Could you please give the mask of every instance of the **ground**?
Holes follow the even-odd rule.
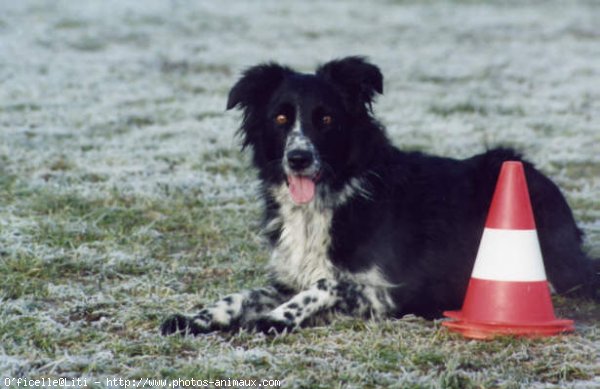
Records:
[[[367,55],[385,74],[385,93],[374,107],[395,143],[404,148],[463,158],[497,144],[515,146],[562,187],[586,236],[586,250],[600,258],[600,21],[600,3],[591,1],[554,2],[404,1],[299,1],[215,1],[91,1],[3,1],[0,10],[0,378],[87,377],[95,387],[120,387],[106,378],[279,379],[288,387],[534,388],[600,388],[600,309],[598,304],[555,298],[557,315],[576,319],[576,333],[542,340],[506,338],[490,342],[467,341],[432,322],[413,317],[378,323],[336,318],[333,325],[273,338],[246,333],[185,338],[158,336],[159,322],[171,312],[196,309],[227,293],[263,283],[266,252],[256,232],[259,215],[255,176],[234,135],[240,114],[224,111],[227,93],[244,68],[271,59],[307,71],[330,59],[348,55]]]

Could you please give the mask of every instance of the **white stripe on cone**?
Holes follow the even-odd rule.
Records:
[[[472,273],[473,278],[502,281],[545,281],[546,277],[540,247],[536,230],[520,230],[494,229],[485,227]]]

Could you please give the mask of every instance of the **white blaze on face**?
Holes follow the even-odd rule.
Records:
[[[314,175],[303,175],[293,174],[287,166],[286,168],[289,193],[291,198],[295,204],[300,205],[309,203],[314,199],[316,188],[315,182],[313,178]],[[314,147],[308,138],[304,134],[302,131],[299,115],[299,109],[297,109],[296,119],[293,127],[287,139],[285,149],[285,153],[291,150],[309,150],[314,153]]]

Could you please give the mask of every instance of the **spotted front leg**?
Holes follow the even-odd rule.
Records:
[[[219,330],[224,331],[236,330],[240,325],[246,323],[271,310],[290,296],[286,291],[273,287],[265,287],[232,294],[199,311],[197,315],[191,317],[179,314],[172,315],[161,324],[161,334],[166,335],[177,333],[196,335]]]
[[[293,298],[271,311],[267,314],[249,323],[250,328],[261,332],[268,333],[274,331],[280,333],[286,331],[291,331],[299,326],[308,318],[322,311],[332,307],[339,301],[335,292],[336,282],[323,279],[309,289],[296,294]]]
[[[389,314],[393,309],[393,304],[386,288],[359,284],[353,282],[322,279],[308,289],[297,294],[289,300],[263,316],[248,323],[247,327],[266,333],[291,331],[301,326],[306,320],[323,312],[330,311],[338,312],[355,316],[368,317],[372,316],[379,317]]]

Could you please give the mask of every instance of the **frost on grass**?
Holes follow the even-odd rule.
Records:
[[[505,339],[489,343],[467,342],[443,331],[438,324],[412,318],[376,324],[338,317],[333,324],[274,339],[243,333],[226,336],[212,335],[196,339],[158,338],[157,327],[164,316],[173,311],[195,309],[226,293],[265,282],[262,266],[268,256],[255,233],[259,215],[254,175],[234,136],[240,113],[225,112],[226,94],[242,69],[263,61],[276,60],[307,71],[332,58],[360,53],[380,65],[386,78],[385,93],[374,107],[396,145],[461,158],[498,144],[515,146],[560,184],[587,235],[586,248],[600,258],[600,94],[599,7],[592,2],[498,3],[389,1],[366,5],[360,2],[232,2],[125,1],[50,2],[31,0],[0,4],[0,319],[0,371],[7,375],[48,376],[284,379],[288,386],[363,387],[386,385],[425,387],[599,387],[599,307],[595,304],[556,300],[558,313],[579,320],[576,334],[539,341]]]

